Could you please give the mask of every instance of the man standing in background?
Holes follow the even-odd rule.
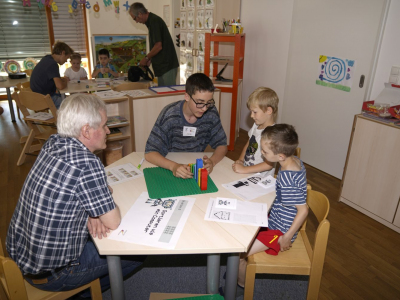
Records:
[[[175,85],[176,83],[176,78],[179,65],[178,59],[172,39],[166,24],[163,19],[147,10],[141,2],[135,2],[130,6],[129,13],[135,22],[145,24],[149,31],[150,52],[138,63],[142,66],[149,66],[152,64],[155,75],[158,77],[158,86]]]

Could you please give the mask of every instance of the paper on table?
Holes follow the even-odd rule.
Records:
[[[226,184],[222,184],[222,186],[234,194],[245,200],[252,200],[261,196],[269,193],[274,191],[275,187],[276,179],[269,175],[265,175],[262,173],[257,173],[249,177],[245,178]]]
[[[143,173],[137,168],[130,163],[126,164],[125,164],[110,168],[107,168],[106,171],[107,177],[107,181],[108,185],[112,186],[120,183],[134,179],[138,177],[143,176]]]
[[[157,93],[170,93],[175,92],[175,90],[169,87],[153,87],[150,89]]]
[[[75,83],[73,84],[81,83],[85,84],[94,83],[90,80],[86,80],[87,79],[83,80],[70,80],[69,83]]]
[[[176,86],[171,86],[169,87],[177,91],[184,91],[186,90],[186,86],[184,85],[174,85]]]
[[[161,248],[171,249],[175,248],[195,201],[195,198],[184,197],[180,197],[157,199],[149,199],[148,192],[143,192],[135,202],[131,208],[123,218],[118,228],[109,235],[109,239]]]
[[[95,92],[94,94],[103,99],[114,98],[120,98],[125,97],[125,94],[121,92],[110,90],[106,90],[108,91]]]
[[[235,224],[254,225],[252,226],[268,227],[268,208],[267,204],[250,202],[235,199],[227,198],[221,198],[211,198],[210,199],[205,216],[205,220],[229,223]]]
[[[150,94],[140,90],[126,90],[128,91],[123,91],[121,92],[132,97],[136,97],[149,96]]]

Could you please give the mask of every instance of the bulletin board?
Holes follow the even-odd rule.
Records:
[[[110,52],[111,64],[115,67],[117,72],[128,72],[130,66],[136,66],[145,56],[147,52],[147,35],[95,35],[92,37],[93,53],[94,65],[97,65],[99,62],[98,57],[98,53],[100,49],[106,49]]]

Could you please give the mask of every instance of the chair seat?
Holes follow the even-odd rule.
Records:
[[[263,252],[257,253],[249,257],[248,258],[248,266],[253,265],[255,266],[256,273],[270,273],[285,274],[308,275],[310,274],[311,266],[311,262],[305,246],[303,238],[300,231],[295,241],[292,245],[291,249],[283,252],[279,252],[277,256],[270,255]]]
[[[91,283],[87,284],[83,286],[70,291],[58,292],[54,292],[44,291],[37,288],[31,285],[26,281],[24,281],[28,298],[30,300],[45,300],[43,299],[49,300],[66,299],[70,297],[75,295],[81,291],[83,291],[91,286]]]

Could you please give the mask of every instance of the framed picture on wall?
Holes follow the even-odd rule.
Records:
[[[147,52],[147,40],[146,42],[147,35],[94,35],[92,38],[94,67],[99,63],[98,54],[100,49],[107,49],[110,54],[110,64],[112,64],[118,72],[128,72],[130,66],[136,66],[145,56]]]

